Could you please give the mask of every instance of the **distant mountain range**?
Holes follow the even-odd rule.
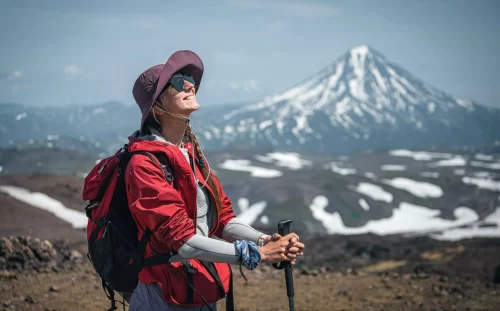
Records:
[[[264,149],[243,150],[233,149],[221,152],[205,152],[213,172],[220,178],[238,216],[246,223],[273,232],[278,222],[284,218],[292,219],[294,230],[302,232],[354,234],[368,233],[387,234],[406,233],[431,235],[439,239],[451,240],[477,236],[500,236],[500,145],[490,153],[466,152],[392,150],[388,152],[370,152],[339,156],[277,152]],[[71,190],[61,180],[66,180],[80,189],[84,177],[95,164],[97,158],[72,151],[63,151],[41,146],[36,149],[26,150],[12,149],[0,150],[0,185],[34,187],[42,193],[59,194],[55,198],[83,213],[83,203],[79,189]],[[73,175],[72,179],[52,175]]]
[[[270,148],[286,151],[340,153],[374,149],[425,148],[432,146],[476,146],[500,140],[500,110],[482,106],[470,100],[457,98],[434,88],[391,61],[371,47],[364,45],[350,50],[322,70],[280,94],[270,96],[257,103],[241,105],[213,106],[195,113],[195,129],[201,142],[206,150],[218,150],[235,146]],[[24,148],[46,146],[104,155],[116,151],[137,127],[139,118],[138,107],[111,102],[96,106],[29,107],[13,104],[0,104],[0,147],[17,146]]]

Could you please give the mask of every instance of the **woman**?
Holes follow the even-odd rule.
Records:
[[[229,264],[239,264],[253,270],[259,263],[274,263],[287,260],[294,264],[297,257],[302,255],[304,247],[295,232],[283,237],[276,234],[271,237],[239,221],[232,209],[232,204],[204,156],[197,139],[189,124],[189,115],[200,107],[195,97],[204,71],[202,60],[192,51],[181,50],[173,54],[164,65],[157,65],[144,71],[136,81],[133,90],[134,97],[142,113],[140,130],[130,137],[129,151],[145,151],[166,156],[173,179],[173,183],[159,164],[146,156],[136,155],[131,159],[125,172],[128,200],[132,214],[139,228],[139,235],[146,227],[153,231],[150,244],[146,251],[146,258],[156,252],[177,254],[172,257],[169,263],[144,268],[139,276],[140,282],[130,300],[130,310],[216,310],[216,302],[229,293],[231,273]]]

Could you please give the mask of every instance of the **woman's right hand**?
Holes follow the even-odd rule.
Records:
[[[304,244],[299,242],[299,238],[297,234],[291,233],[283,237],[278,234],[273,235],[274,239],[270,241],[265,245],[259,248],[259,251],[261,255],[261,262],[266,263],[277,263],[283,261],[291,261],[292,264],[295,264],[296,256],[302,256],[302,252],[304,248]]]

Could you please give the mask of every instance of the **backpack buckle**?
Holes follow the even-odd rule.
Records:
[[[92,201],[94,202],[90,202],[85,208],[86,211],[90,210],[98,206],[99,206],[100,202],[101,201]]]
[[[189,262],[185,260],[181,261],[184,266],[185,266],[188,273],[191,274],[195,274],[197,272],[196,269],[193,268],[192,263]]]

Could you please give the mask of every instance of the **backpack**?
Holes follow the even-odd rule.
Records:
[[[144,267],[167,263],[174,252],[161,254],[150,245],[151,250],[156,254],[152,257],[144,258],[144,253],[152,233],[149,228],[145,228],[142,237],[138,239],[138,229],[130,211],[127,199],[124,172],[132,156],[139,154],[145,155],[162,167],[168,184],[172,184],[174,180],[166,155],[162,153],[153,153],[142,151],[128,151],[128,145],[125,145],[113,155],[99,161],[85,178],[82,199],[89,202],[85,208],[88,219],[87,231],[88,249],[87,257],[101,279],[103,288],[107,296],[111,301],[111,308],[107,311],[116,310],[116,301],[114,297],[114,291],[121,292],[124,298],[133,292],[139,281],[138,275]],[[197,293],[210,309],[209,305],[200,293],[194,289],[192,268],[189,262],[185,260],[182,263],[188,272],[186,278],[188,297],[193,297],[193,292]],[[222,289],[222,285],[213,263],[199,261],[211,274]],[[231,275],[228,294],[226,300],[227,310],[233,310],[232,279]]]
[[[138,274],[145,266],[167,263],[169,258],[175,253],[163,254],[156,252],[155,256],[144,258],[144,253],[152,232],[146,228],[140,240],[138,240],[138,229],[128,206],[124,174],[126,166],[133,155],[140,154],[148,156],[151,160],[160,164],[164,171],[168,182],[172,183],[174,179],[170,171],[166,156],[161,153],[150,153],[142,151],[129,152],[126,145],[113,155],[99,161],[85,178],[82,199],[89,202],[85,209],[88,219],[87,231],[88,249],[87,257],[102,280],[103,289],[112,303],[111,311],[116,309],[113,290],[124,293],[132,293],[139,281]]]

